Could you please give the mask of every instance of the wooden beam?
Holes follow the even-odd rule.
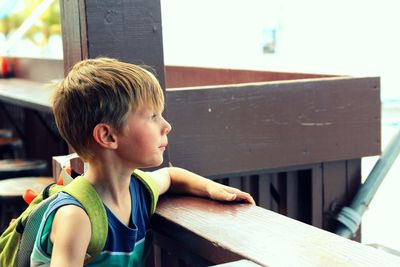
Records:
[[[228,174],[322,162],[351,159],[380,154],[380,115],[379,78],[345,78],[341,77],[304,80],[201,87],[167,90],[167,115],[173,127],[170,137],[170,157],[173,164],[187,168],[204,175]]]
[[[176,196],[163,196],[160,200],[153,223],[153,229],[158,237],[162,236],[163,242],[159,243],[157,237],[155,243],[161,245],[161,250],[165,250],[172,256],[179,254],[192,254],[203,260],[217,264],[244,259],[251,261],[262,266],[400,266],[400,258],[382,251],[372,248],[289,218],[268,210],[246,204],[223,203],[200,198]],[[189,266],[204,266],[189,261]]]
[[[250,83],[272,81],[281,81],[316,78],[333,77],[335,76],[333,75],[302,73],[294,73],[250,70],[232,69],[207,68],[201,67],[174,66],[165,66],[166,78],[166,87],[169,88],[192,87],[197,86],[211,86],[227,84]]]
[[[103,56],[113,57],[126,62],[137,64],[144,64],[149,66],[154,69],[161,84],[164,88],[164,70],[160,0],[137,1],[133,0],[117,1],[94,1],[70,0],[68,1],[61,1],[61,16],[63,36],[64,56],[65,70],[67,71],[77,62],[82,59]]]

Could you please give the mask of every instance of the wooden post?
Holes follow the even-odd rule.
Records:
[[[136,1],[134,0],[116,1],[98,1],[66,0],[60,2],[61,8],[61,16],[63,37],[64,65],[66,72],[77,62],[83,59],[104,56],[116,58],[125,62],[137,64],[145,64],[155,69],[157,77],[163,88],[165,88],[161,18],[161,9],[159,0]]]

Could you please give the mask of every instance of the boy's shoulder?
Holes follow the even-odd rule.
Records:
[[[149,172],[145,172],[138,169],[135,169],[133,173],[132,172],[132,176],[138,179],[144,186],[150,194],[151,201],[151,205],[150,210],[151,210],[151,214],[155,214],[156,207],[158,200],[159,196],[159,192],[158,187],[156,183]]]

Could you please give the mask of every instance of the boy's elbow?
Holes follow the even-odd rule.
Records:
[[[170,190],[171,184],[171,180],[168,167],[166,167],[153,172],[154,178],[155,181],[158,186],[159,192],[160,195],[165,193]]]

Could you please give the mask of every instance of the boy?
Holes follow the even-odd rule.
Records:
[[[136,168],[157,167],[163,162],[163,154],[168,144],[167,135],[171,130],[171,126],[162,116],[164,104],[163,92],[156,78],[149,72],[135,65],[124,63],[111,58],[86,59],[76,64],[66,77],[58,84],[53,97],[53,108],[57,126],[62,136],[77,153],[88,165],[88,171],[82,176],[89,181],[103,202],[106,209],[109,227],[106,244],[102,253],[91,261],[89,265],[100,266],[142,266],[145,256],[144,240],[149,229],[150,214],[149,205],[150,194],[143,184],[131,175]],[[88,215],[79,203],[71,196],[61,192],[49,208],[44,217],[36,239],[36,243],[31,258],[32,266],[50,265],[55,266],[82,266],[87,258],[86,252],[91,236],[91,227]],[[254,205],[254,201],[250,195],[237,189],[222,185],[180,168],[168,167],[148,173],[155,184],[158,192],[152,194],[161,194],[165,192],[186,193],[223,201],[243,200]]]

